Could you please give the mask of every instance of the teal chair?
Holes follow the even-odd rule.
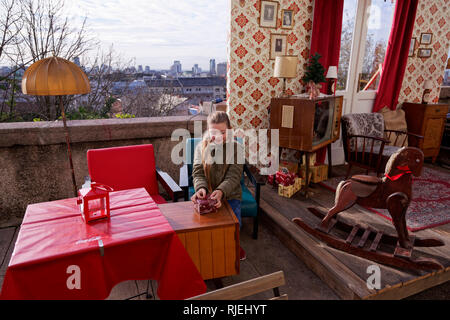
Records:
[[[242,192],[241,209],[241,217],[253,217],[253,238],[257,240],[258,230],[258,219],[260,208],[259,204],[260,200],[260,186],[265,184],[265,179],[256,172],[256,168],[252,167],[245,163],[241,183]],[[191,198],[195,191],[193,185],[192,175],[194,152],[197,145],[201,140],[201,138],[191,138],[186,140],[186,152],[183,167],[180,168],[180,186],[184,193],[184,198],[186,202]],[[246,175],[255,188],[255,195],[254,197],[245,184],[245,175]],[[243,140],[239,139],[237,140],[240,142]]]

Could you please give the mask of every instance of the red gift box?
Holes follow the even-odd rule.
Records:
[[[297,174],[293,173],[287,173],[279,171],[278,172],[277,170],[275,179],[277,183],[282,185],[285,186],[293,185],[295,181]]]

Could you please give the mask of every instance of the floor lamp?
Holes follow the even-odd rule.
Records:
[[[66,118],[63,101],[63,95],[85,94],[91,92],[90,84],[88,79],[84,72],[75,64],[65,59],[57,57],[50,57],[38,61],[31,65],[25,72],[22,79],[22,92],[27,95],[46,96],[59,96],[59,102],[64,128],[69,162],[71,171],[74,191],[74,196],[77,197],[77,188],[72,159],[70,134],[67,127]]]

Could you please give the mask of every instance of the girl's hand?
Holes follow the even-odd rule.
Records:
[[[195,193],[194,194],[191,198],[191,201],[194,202],[195,202],[197,198],[204,199],[206,196],[206,190],[203,188],[202,188]]]
[[[217,202],[215,206],[216,208],[220,208],[221,206],[221,201],[223,196],[223,192],[220,190],[216,190],[212,192],[210,196],[211,199],[215,199]]]

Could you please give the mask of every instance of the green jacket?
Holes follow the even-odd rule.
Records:
[[[222,191],[224,196],[223,198],[228,200],[235,199],[241,200],[242,192],[240,182],[243,171],[243,163],[239,165],[238,158],[238,154],[242,155],[244,158],[244,151],[242,145],[236,141],[223,143],[223,146],[211,144],[209,145],[211,154],[216,160],[222,158],[222,163],[215,163],[221,161],[219,160],[211,164],[210,175],[210,182],[212,190],[213,191],[217,189]],[[202,163],[202,140],[195,149],[192,175],[195,192],[202,188],[208,189],[208,184]],[[227,145],[229,149],[231,144],[232,144],[234,152],[232,156],[228,156],[228,161],[226,161],[227,157]],[[224,173],[225,163],[229,163]],[[222,153],[222,157],[220,157],[220,153]],[[218,153],[217,157],[214,156]],[[238,148],[240,149],[238,153]]]

